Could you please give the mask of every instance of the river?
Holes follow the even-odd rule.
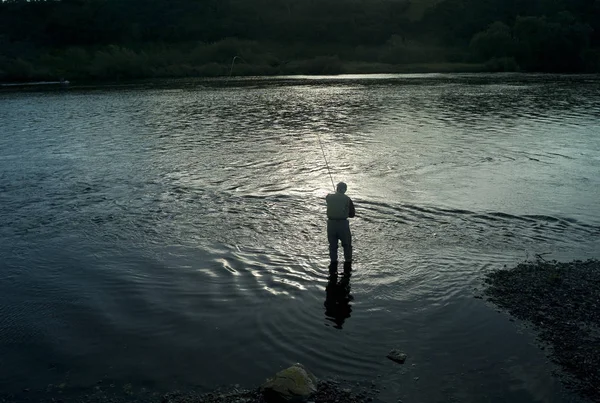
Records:
[[[176,80],[109,86],[79,86],[53,91],[0,92],[0,390],[10,393],[75,394],[97,386],[137,393],[141,390],[209,389],[225,383],[253,387],[278,370],[299,361],[320,377],[337,377],[353,382],[377,382],[381,401],[442,402],[551,402],[578,401],[551,372],[556,369],[544,352],[535,345],[535,333],[476,297],[484,273],[540,255],[549,260],[600,258],[600,78],[590,76],[484,75],[445,74],[259,78],[220,80]],[[356,256],[349,288],[339,295],[325,293],[328,282],[324,197],[332,187],[318,139],[319,135],[334,181],[346,181],[358,215],[351,223]],[[407,363],[398,366],[385,356],[394,347],[408,353]]]

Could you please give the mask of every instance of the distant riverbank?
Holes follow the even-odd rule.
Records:
[[[519,69],[500,69],[489,64],[473,63],[422,63],[396,64],[365,62],[358,61],[352,62],[343,61],[336,57],[318,57],[318,58],[294,61],[281,65],[248,64],[240,62],[227,64],[223,63],[212,63],[196,65],[187,64],[156,67],[135,68],[126,64],[113,64],[105,71],[99,72],[91,67],[89,71],[65,71],[53,72],[46,68],[37,69],[24,63],[23,69],[1,76],[0,84],[4,87],[37,82],[54,82],[59,83],[63,79],[81,83],[164,78],[203,78],[296,75],[329,75],[352,74],[395,74],[418,73],[461,73],[512,72]]]
[[[195,43],[171,45],[161,44],[148,44],[132,47],[113,45],[101,47],[72,47],[60,49],[40,51],[27,57],[0,58],[0,83],[11,83],[68,80],[72,82],[92,82],[166,78],[179,78],[249,76],[362,74],[393,73],[444,73],[533,71],[521,67],[513,57],[491,58],[484,62],[473,58],[463,49],[420,44],[396,39],[387,45],[366,47],[316,45],[309,47],[303,45],[287,46],[275,43],[265,43],[229,38],[213,43]]]

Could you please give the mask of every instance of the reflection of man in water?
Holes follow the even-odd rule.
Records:
[[[356,215],[352,200],[345,194],[347,187],[346,183],[341,182],[337,184],[336,192],[326,195],[327,209],[327,232],[331,263],[332,267],[337,267],[338,259],[337,253],[338,251],[338,241],[341,241],[344,252],[345,265],[349,266],[352,261],[352,238],[348,218],[352,218]]]
[[[343,275],[338,283],[338,278],[337,269],[330,270],[330,275],[328,283],[326,287],[326,298],[324,303],[325,309],[325,314],[328,320],[335,323],[334,327],[341,329],[346,319],[351,316],[352,308],[350,304],[354,297],[350,295],[350,281],[351,271],[348,266],[344,271]]]

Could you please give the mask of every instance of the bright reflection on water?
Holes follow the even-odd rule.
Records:
[[[599,257],[600,80],[584,77],[480,76],[431,75],[177,82],[99,90],[94,88],[45,93],[0,93],[0,266],[0,389],[11,392],[65,382],[68,388],[91,388],[99,379],[159,389],[237,383],[252,387],[281,367],[300,360],[319,376],[337,376],[354,381],[377,380],[383,401],[561,402],[572,398],[551,374],[552,368],[530,333],[473,296],[483,273],[543,252],[556,259]],[[335,181],[345,180],[358,210],[353,225],[356,261],[352,275],[339,289],[328,278],[323,197],[331,186],[316,134],[320,133]],[[408,363],[401,367],[384,358],[392,347],[408,352]]]

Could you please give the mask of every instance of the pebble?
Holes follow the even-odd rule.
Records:
[[[393,349],[388,353],[387,358],[395,362],[402,364],[406,361],[408,355],[404,353],[399,350],[395,349]]]
[[[536,261],[527,261],[511,268],[506,268],[487,274],[485,280],[486,285],[485,294],[512,316],[509,320],[512,322],[519,318],[520,323],[533,323],[539,331],[539,341],[549,343],[551,359],[563,364],[566,371],[573,379],[572,388],[589,396],[595,401],[600,399],[600,390],[597,385],[600,378],[600,355],[597,347],[592,338],[586,338],[587,329],[580,325],[597,322],[597,302],[600,298],[600,260],[595,260],[564,262],[546,261],[538,257]],[[544,346],[538,344],[543,351]]]
[[[153,398],[136,400],[141,401],[171,403],[266,403],[259,389],[245,390],[239,385],[232,385],[226,389],[222,389],[204,394],[184,393],[176,391],[161,395],[155,393]],[[365,387],[365,382],[352,382],[331,382],[323,381],[317,383],[317,392],[305,403],[364,403],[376,401],[376,394],[380,392],[380,388],[376,388],[376,382],[371,382],[372,388]],[[131,400],[112,399],[101,390],[97,390],[83,400],[69,400],[69,402],[106,403],[125,403]],[[58,403],[58,396],[55,395],[54,403]],[[100,385],[92,385],[96,388]]]

